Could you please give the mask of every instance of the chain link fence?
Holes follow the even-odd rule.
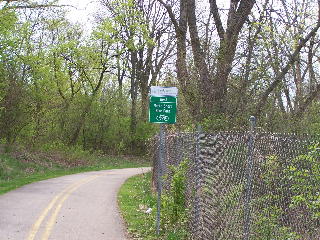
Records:
[[[164,163],[160,164],[159,153],[159,142],[157,137],[154,152],[154,176],[166,176],[162,188],[169,188],[172,175],[169,165],[177,165],[184,160],[188,160],[190,164],[187,180],[187,188],[186,195],[188,208],[190,209],[189,231],[192,239],[211,240],[311,240],[320,239],[320,154],[317,147],[309,149],[319,143],[319,137],[313,137],[306,135],[283,134],[250,132],[223,132],[211,134],[198,132],[191,133],[168,133],[164,135],[163,158]],[[154,177],[156,188],[158,180]]]

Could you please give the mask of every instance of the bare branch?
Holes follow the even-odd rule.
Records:
[[[225,30],[224,30],[220,16],[218,8],[216,2],[216,0],[209,0],[210,4],[210,11],[213,16],[217,30],[218,34],[220,38],[220,39],[224,39]]]
[[[176,18],[175,17],[174,12],[173,14],[172,7],[169,5],[164,3],[163,0],[157,0],[159,3],[165,7],[173,24],[175,28],[176,32],[178,32],[180,28],[179,25],[179,24]]]
[[[259,101],[256,108],[255,116],[260,116],[262,109],[265,105],[268,98],[270,94],[276,87],[281,81],[288,72],[292,66],[295,62],[301,50],[306,44],[316,33],[319,30],[320,26],[320,17],[317,24],[314,28],[313,28],[305,38],[301,39],[301,40],[293,53],[290,58],[288,62],[284,68],[282,70],[275,78],[275,79],[271,84],[265,91]],[[320,0],[318,0],[319,8],[320,6]]]
[[[5,8],[10,9],[31,9],[48,8],[56,8],[67,7],[71,7],[75,8],[74,6],[70,5],[64,5],[48,4],[31,4],[29,5],[22,5],[8,6]]]
[[[317,96],[319,96],[320,92],[320,84],[318,84],[315,89],[315,90],[310,93],[310,94],[301,105],[300,105],[298,110],[295,116],[298,117],[299,117],[306,111],[308,107]]]

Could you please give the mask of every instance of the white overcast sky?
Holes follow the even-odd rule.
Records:
[[[99,11],[99,6],[98,1],[100,0],[59,0],[60,5],[69,5],[74,7],[65,7],[68,11],[67,17],[71,22],[76,23],[80,23],[83,27],[83,29],[90,31],[92,28],[92,24],[93,26],[94,19],[93,15]],[[230,0],[218,0],[218,6],[223,8],[227,8],[230,3]],[[208,7],[208,0],[196,0],[199,5],[204,6]]]
[[[89,18],[92,22],[92,14],[94,14],[98,9],[98,3],[96,3],[100,0],[59,0],[60,5],[70,5],[75,7],[71,7],[67,8],[69,11],[68,18],[73,22],[87,23]],[[218,0],[218,5],[221,7],[225,7],[229,5],[230,0]],[[205,4],[209,0],[198,0],[197,2],[201,4]]]
[[[91,25],[91,24],[93,20],[93,14],[98,10],[98,6],[97,1],[99,0],[59,0],[60,5],[70,5],[74,7],[67,7],[65,8],[69,11],[68,12],[67,16],[69,20],[75,23],[78,22],[81,24],[86,25]]]

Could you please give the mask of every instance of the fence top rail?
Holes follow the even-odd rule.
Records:
[[[287,133],[275,132],[259,131],[259,130],[254,132],[255,137],[256,136],[263,136],[284,137],[292,137],[302,139],[310,139],[319,140],[320,142],[320,134],[316,134],[298,133]],[[211,136],[224,135],[241,135],[246,136],[249,134],[253,134],[249,131],[225,131],[209,132],[203,131],[199,134],[203,135]],[[166,138],[179,137],[191,137],[196,135],[200,132],[168,132],[166,135]],[[159,135],[156,135],[155,134],[154,138],[158,139]]]

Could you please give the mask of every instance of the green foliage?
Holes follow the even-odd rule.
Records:
[[[156,193],[151,190],[151,175],[150,173],[138,176],[128,179],[119,191],[118,198],[121,211],[128,225],[128,229],[133,239],[153,239],[180,240],[187,239],[188,235],[187,227],[189,210],[186,205],[185,192],[186,194],[186,174],[188,170],[188,161],[183,161],[178,166],[170,168],[173,174],[170,189],[166,190],[162,195],[161,218],[161,229],[159,237],[156,234],[156,221],[157,197]],[[152,209],[151,213],[145,213],[148,208]]]
[[[320,117],[319,113],[320,109],[320,102],[314,102],[310,107],[307,112],[303,119],[299,119],[296,124],[299,124],[300,128],[312,135],[320,135]]]
[[[284,240],[290,239],[297,240],[301,237],[292,229],[284,224],[282,220],[284,215],[287,214],[281,206],[284,201],[285,195],[284,197],[283,187],[286,183],[282,173],[283,169],[282,163],[277,156],[272,155],[268,157],[263,165],[261,174],[259,178],[261,182],[255,183],[263,187],[262,192],[254,200],[254,208],[252,232],[254,236],[253,239],[257,240],[271,239]]]
[[[95,171],[107,169],[139,167],[145,167],[150,165],[147,160],[139,158],[132,158],[112,157],[104,155],[98,152],[93,152],[85,151],[79,147],[68,147],[62,143],[56,142],[44,145],[42,150],[38,150],[30,151],[21,146],[14,147],[10,153],[4,154],[0,152],[0,194],[4,193],[29,183],[54,177],[88,171]],[[0,151],[2,151],[3,146],[0,144]]]
[[[128,179],[121,187],[118,194],[118,201],[121,213],[125,220],[127,224],[129,233],[133,239],[144,239],[149,240],[158,239],[155,234],[155,230],[156,208],[157,200],[150,187],[151,183],[151,173],[146,173],[148,174],[139,175]],[[146,213],[146,209],[152,208],[151,214]]]
[[[136,2],[132,0],[127,1],[121,0],[112,0],[110,4],[113,10],[114,18],[106,18],[98,27],[93,33],[93,39],[97,39],[102,40],[111,45],[117,44],[121,44],[125,48],[118,49],[116,53],[120,55],[126,51],[136,51],[142,48],[147,45],[150,46],[154,45],[153,39],[149,35],[149,30],[144,18],[143,13],[140,9]]]
[[[318,237],[317,229],[319,228],[320,210],[320,199],[319,195],[320,175],[320,161],[319,143],[310,148],[307,154],[299,156],[289,161],[287,166],[282,165],[277,156],[270,156],[267,160],[263,167],[263,172],[260,177],[265,188],[266,192],[255,199],[256,212],[254,213],[253,230],[256,240],[271,239],[277,239],[281,240],[294,239],[314,239]],[[294,223],[290,228],[282,221],[285,216],[290,219],[289,221]],[[305,225],[305,228],[297,227],[294,224]],[[285,208],[282,204],[289,201],[289,205]]]
[[[236,240],[241,240],[243,231],[243,215],[244,217],[243,206],[241,201],[242,195],[243,197],[244,185],[242,184],[238,184],[230,186],[229,190],[222,193],[215,199],[214,206],[215,216],[217,220],[217,224],[224,227],[214,229],[214,234],[221,240],[231,239]],[[212,189],[206,189],[208,192],[212,194]]]
[[[153,136],[157,134],[158,130],[157,126],[148,122],[139,121],[137,125],[136,131],[134,135],[130,137],[135,144],[136,150],[135,148],[134,154],[136,154],[140,155],[145,153],[148,146],[150,140]],[[130,143],[131,142],[127,143],[130,144]]]
[[[10,34],[12,30],[13,30],[18,19],[15,12],[12,10],[4,8],[5,9],[0,9],[0,38],[1,40],[3,36],[7,34]]]
[[[0,36],[0,77],[5,81],[0,81],[0,139],[4,139],[9,144],[17,142],[35,147],[47,146],[54,142],[59,142],[65,145],[75,145],[85,150],[99,150],[113,154],[119,154],[130,153],[132,140],[138,143],[134,153],[144,153],[147,139],[154,133],[151,125],[139,123],[136,136],[131,136],[129,131],[130,123],[130,101],[126,93],[129,87],[125,86],[119,91],[115,78],[108,73],[114,63],[112,59],[113,54],[122,54],[125,49],[121,48],[117,53],[113,52],[114,45],[125,41],[119,31],[124,26],[116,21],[128,20],[132,21],[132,35],[138,37],[141,32],[146,32],[146,26],[140,22],[141,12],[133,6],[134,2],[128,2],[122,1],[116,10],[123,15],[117,20],[107,21],[101,25],[91,38],[84,39],[83,33],[79,26],[68,22],[59,11],[41,20],[31,18],[27,21],[20,19],[23,24],[15,25],[18,13],[2,10],[0,14],[1,25]],[[6,25],[6,33],[2,32],[2,26]],[[111,42],[106,41],[106,36],[110,36]],[[100,31],[100,35],[94,35]],[[114,31],[118,31],[116,37]]]
[[[281,221],[281,216],[284,214],[282,209],[274,205],[267,206],[256,213],[252,230],[254,237],[251,239],[258,240],[274,239],[279,240],[298,240],[302,238],[298,234],[294,232],[288,227],[282,226]]]
[[[151,56],[151,62],[159,67],[163,64],[160,53],[154,60],[151,52],[145,54],[155,46],[155,38],[161,44],[166,41],[165,37],[171,30],[169,26],[159,26],[164,18],[157,16],[157,4],[151,6],[143,5],[138,1],[110,0],[110,16],[99,22],[90,36],[86,35],[79,25],[70,23],[66,18],[63,8],[27,9],[28,14],[17,9],[1,8],[0,14],[0,139],[4,139],[8,144],[17,143],[41,147],[52,142],[61,142],[67,145],[76,145],[85,150],[99,150],[113,154],[142,154],[146,152],[147,141],[156,131],[155,126],[145,123],[144,120],[138,121],[136,131],[129,132],[131,119],[130,113],[130,79],[125,73],[121,88],[119,83],[122,72],[135,74],[128,67],[128,55],[139,52],[145,55],[140,58],[147,63],[143,67],[148,69],[147,58]],[[269,61],[265,61],[271,54],[264,50],[259,52],[260,46],[266,49],[275,48],[269,39],[273,39],[279,43],[286,39],[285,35],[275,35],[272,23],[264,22],[251,21],[253,30],[262,29],[258,36],[251,31],[248,39],[254,41],[250,36],[256,36],[257,43],[252,50],[260,53],[251,60],[250,74],[246,79],[242,73],[245,68],[235,68],[228,81],[228,114],[210,116],[201,122],[201,112],[205,111],[198,101],[201,94],[199,90],[198,73],[192,60],[188,59],[187,64],[190,74],[190,80],[184,96],[179,95],[180,100],[178,122],[173,128],[184,130],[193,128],[194,124],[200,122],[205,130],[211,131],[224,130],[245,125],[250,112],[254,111],[254,104],[258,97],[270,82],[274,75],[269,63],[278,64],[281,58],[277,56]],[[300,131],[319,132],[319,103],[312,105],[303,121],[288,122],[288,113],[282,113],[278,108],[276,98],[270,97],[267,104],[266,111],[258,120],[265,130],[295,130],[299,124]],[[172,69],[168,70],[167,78],[158,73],[163,85],[177,85],[176,75]],[[208,65],[215,66],[219,46],[215,47],[208,46]],[[296,44],[306,27],[301,21],[297,26],[301,27],[287,46]],[[141,79],[136,75],[138,91],[142,90]],[[163,47],[170,56],[172,46]],[[243,97],[242,88],[245,79],[247,84]],[[193,112],[188,111],[190,104],[196,106]],[[16,6],[15,2],[9,1],[8,6],[12,7]],[[242,54],[236,64],[243,63]],[[151,69],[151,72],[157,73],[158,69]],[[142,107],[137,104],[137,113]],[[276,91],[283,91],[283,85]],[[301,11],[296,17],[302,18]],[[152,17],[160,17],[155,22]],[[160,29],[154,32],[153,27]],[[239,96],[245,98],[239,101]],[[137,101],[141,100],[138,94]],[[299,12],[301,7],[298,3]]]
[[[187,227],[189,210],[187,207],[186,198],[187,176],[187,172],[189,168],[189,160],[184,160],[177,166],[171,166],[170,169],[172,175],[171,184],[169,189],[164,191],[162,198],[162,219],[161,223],[162,225],[162,229],[166,234],[168,239],[187,239],[188,235]]]
[[[252,197],[251,206],[251,220],[250,239],[257,240],[269,240],[269,239],[282,240],[319,239],[320,199],[319,189],[320,183],[320,161],[319,143],[310,147],[308,152],[293,159],[287,160],[287,162],[275,155],[268,156],[266,160],[259,167],[259,174],[254,180],[253,184],[255,190]],[[224,227],[216,228],[215,235],[221,239],[242,239],[243,229],[243,204],[241,197],[244,191],[243,186],[234,184],[224,191],[214,204],[214,211],[217,215],[217,224]],[[232,215],[232,221],[227,217]],[[226,218],[219,218],[224,215]],[[211,193],[210,189],[205,189]]]
[[[320,183],[320,144],[318,143],[311,147],[310,148],[307,154],[295,158],[285,170],[287,178],[290,183],[290,190],[293,195],[291,199],[291,203],[290,208],[300,208],[304,209],[309,212],[310,218],[307,216],[304,217],[310,227],[318,220],[320,220],[320,193],[319,189]]]
[[[121,154],[127,149],[130,136],[129,131],[129,127],[130,123],[129,119],[126,115],[122,116],[119,116],[119,111],[123,110],[127,112],[128,104],[124,99],[118,98],[114,95],[111,99],[106,96],[102,96],[102,99],[93,102],[92,111],[88,115],[86,120],[86,124],[84,129],[85,133],[84,138],[86,148],[91,149],[99,149],[103,151],[108,152],[115,154]],[[110,88],[109,96],[117,93],[112,93]]]
[[[205,131],[211,132],[225,130],[230,126],[229,123],[228,117],[224,115],[212,115],[208,117],[204,119],[203,118],[201,125]]]

